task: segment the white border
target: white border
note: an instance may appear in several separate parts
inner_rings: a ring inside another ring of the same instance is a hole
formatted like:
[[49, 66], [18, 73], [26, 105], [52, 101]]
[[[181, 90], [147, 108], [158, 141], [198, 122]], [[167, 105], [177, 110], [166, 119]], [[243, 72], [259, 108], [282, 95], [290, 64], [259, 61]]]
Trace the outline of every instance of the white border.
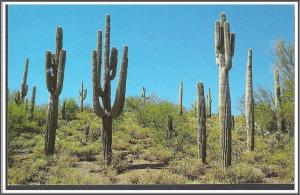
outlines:
[[[298, 128], [298, 57], [298, 2], [1, 2], [1, 11], [2, 19], [1, 23], [2, 35], [1, 39], [2, 43], [1, 48], [1, 54], [2, 58], [1, 64], [2, 74], [1, 78], [2, 90], [2, 99], [1, 135], [2, 150], [1, 153], [1, 170], [2, 184], [1, 193], [8, 193], [6, 194], [15, 193], [31, 194], [52, 193], [59, 193], [63, 194], [67, 193], [74, 194], [83, 193], [92, 194], [99, 193], [103, 194], [120, 193], [128, 194], [151, 193], [170, 193], [174, 194], [183, 193], [197, 194], [201, 193], [210, 194], [214, 193], [235, 194], [246, 193], [277, 194], [285, 194], [298, 193]], [[6, 61], [6, 54], [5, 56], [6, 49], [5, 45], [6, 29], [5, 23], [6, 19], [5, 5], [30, 5], [32, 4], [37, 5], [92, 5], [98, 4], [107, 5], [221, 5], [238, 5], [294, 5], [295, 13], [295, 70], [296, 74], [295, 81], [295, 132], [294, 136], [295, 140], [295, 182], [294, 180], [295, 190], [20, 190], [6, 190], [6, 151], [6, 140], [4, 139], [6, 136], [6, 125], [5, 121], [6, 109], [5, 107], [6, 103], [6, 92], [5, 88], [6, 76], [6, 66], [4, 62]]]

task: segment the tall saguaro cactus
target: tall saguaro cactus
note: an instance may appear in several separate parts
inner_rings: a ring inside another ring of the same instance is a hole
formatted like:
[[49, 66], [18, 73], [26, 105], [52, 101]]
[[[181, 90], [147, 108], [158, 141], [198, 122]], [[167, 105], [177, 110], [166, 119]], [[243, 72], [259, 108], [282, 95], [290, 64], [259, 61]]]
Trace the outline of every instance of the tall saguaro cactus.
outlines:
[[83, 81], [82, 80], [81, 90], [80, 88], [79, 94], [80, 98], [79, 96], [80, 102], [80, 107], [82, 113], [83, 111], [83, 109], [84, 105], [83, 107], [83, 102], [86, 98], [87, 93], [87, 89], [84, 89]]
[[29, 119], [33, 119], [34, 110], [35, 104], [36, 89], [35, 85], [32, 90], [31, 102], [30, 107], [30, 112]]
[[219, 122], [222, 134], [222, 150], [223, 168], [228, 168], [231, 164], [231, 128], [232, 130], [231, 123], [231, 102], [230, 95], [229, 80], [228, 75], [230, 70], [232, 66], [232, 59], [234, 52], [235, 34], [230, 31], [229, 22], [226, 21], [226, 17], [224, 13], [221, 13], [220, 21], [215, 21], [215, 46], [216, 62], [218, 66], [219, 72], [219, 110]]
[[209, 118], [211, 117], [211, 104], [212, 100], [211, 99], [211, 95], [210, 88], [208, 88], [207, 98], [206, 107], [206, 117]]
[[199, 142], [198, 140], [199, 146], [199, 156], [202, 160], [203, 163], [206, 163], [206, 107], [205, 103], [204, 90], [203, 83], [199, 82], [197, 84], [197, 114], [198, 128]]
[[22, 83], [21, 88], [21, 101], [23, 102], [26, 95], [27, 95], [28, 89], [27, 80], [28, 69], [29, 59], [27, 58], [25, 62], [25, 68], [24, 70]]
[[48, 107], [48, 113], [46, 126], [45, 137], [45, 151], [46, 155], [54, 155], [55, 141], [58, 116], [58, 110], [59, 96], [61, 93], [63, 85], [66, 56], [66, 50], [62, 49], [63, 45], [63, 31], [61, 27], [57, 27], [56, 32], [56, 52], [51, 54], [51, 51], [46, 51], [46, 59], [45, 57], [46, 65], [45, 64], [46, 72], [46, 80], [47, 88], [50, 94], [50, 97]]
[[279, 78], [278, 69], [275, 65], [274, 70], [274, 77], [275, 95], [275, 111], [277, 123], [277, 127], [278, 131], [279, 132], [283, 133], [283, 120], [282, 113], [281, 96], [280, 87]]
[[182, 117], [183, 110], [182, 106], [183, 94], [183, 86], [182, 81], [180, 81], [179, 92], [179, 104], [178, 105], [179, 113]]
[[246, 123], [247, 135], [247, 146], [248, 150], [253, 151], [254, 149], [254, 102], [253, 93], [252, 74], [252, 49], [249, 49], [248, 52], [248, 58], [246, 72], [246, 87], [245, 106]]
[[[94, 111], [96, 115], [102, 118], [102, 127], [103, 132], [102, 137], [103, 145], [104, 163], [108, 165], [111, 164], [112, 152], [112, 119], [116, 118], [120, 115], [122, 111], [124, 106], [126, 87], [127, 72], [128, 62], [128, 46], [124, 46], [120, 73], [119, 74], [119, 79], [115, 99], [113, 106], [111, 106], [111, 81], [116, 77], [118, 51], [114, 46], [110, 53], [110, 15], [106, 15], [106, 24], [104, 42], [104, 84], [105, 85], [101, 86], [101, 79], [102, 49], [102, 31], [98, 31], [97, 50], [93, 50], [93, 67], [92, 71], [93, 87], [93, 103]], [[100, 96], [102, 100], [102, 106], [99, 101]]]

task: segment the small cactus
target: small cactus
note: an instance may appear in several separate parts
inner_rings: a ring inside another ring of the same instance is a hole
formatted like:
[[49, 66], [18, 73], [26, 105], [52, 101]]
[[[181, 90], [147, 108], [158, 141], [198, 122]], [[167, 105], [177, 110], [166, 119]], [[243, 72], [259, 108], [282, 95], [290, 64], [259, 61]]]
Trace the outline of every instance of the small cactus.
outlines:
[[199, 141], [198, 139], [199, 147], [199, 156], [203, 163], [205, 164], [206, 162], [206, 137], [207, 139], [206, 130], [206, 107], [205, 103], [204, 90], [203, 83], [199, 82], [197, 84], [197, 115], [198, 129]]
[[211, 101], [212, 103], [211, 97], [210, 88], [208, 88], [207, 98], [206, 107], [206, 117], [209, 118], [211, 117]]
[[14, 102], [18, 105], [20, 105], [21, 101], [21, 98], [20, 91], [16, 91], [15, 95], [14, 96]]
[[248, 59], [246, 73], [246, 86], [245, 105], [246, 124], [247, 134], [247, 146], [248, 150], [253, 151], [254, 149], [254, 104], [253, 92], [252, 75], [252, 49], [249, 49], [248, 52]]
[[233, 129], [235, 128], [235, 118], [233, 114], [231, 117], [232, 130]]
[[61, 107], [62, 119], [65, 120], [66, 120], [66, 112], [65, 101], [63, 101], [62, 108]]
[[34, 113], [35, 101], [36, 91], [36, 87], [34, 86], [32, 90], [31, 102], [30, 107], [30, 112], [29, 119], [31, 119], [32, 121]]
[[168, 123], [167, 136], [168, 139], [171, 139], [174, 132], [173, 123], [173, 118], [171, 114], [169, 114], [167, 115], [168, 119]]
[[274, 77], [275, 95], [275, 111], [277, 123], [277, 128], [280, 133], [283, 133], [283, 119], [282, 112], [281, 95], [280, 89], [279, 76], [277, 66], [275, 66], [274, 69]]
[[86, 98], [87, 93], [87, 89], [84, 89], [83, 81], [82, 80], [81, 90], [80, 88], [79, 94], [80, 98], [79, 96], [80, 102], [80, 109], [82, 113], [83, 111], [83, 106], [84, 108], [83, 103], [83, 102]]
[[215, 48], [216, 62], [218, 66], [219, 72], [219, 103], [218, 107], [219, 117], [219, 121], [222, 137], [222, 152], [223, 168], [225, 169], [231, 165], [231, 152], [232, 148], [231, 139], [231, 105], [230, 93], [229, 82], [229, 77], [228, 79], [229, 72], [232, 66], [232, 59], [234, 52], [235, 34], [230, 31], [229, 22], [226, 21], [226, 17], [224, 13], [221, 13], [220, 17], [220, 21], [215, 21]]
[[[126, 87], [127, 72], [128, 62], [128, 46], [123, 47], [123, 54], [117, 90], [113, 106], [111, 106], [111, 81], [116, 77], [118, 51], [114, 46], [110, 53], [110, 17], [108, 14], [106, 17], [106, 25], [104, 39], [104, 61], [103, 59], [104, 67], [104, 84], [105, 85], [101, 86], [101, 81], [100, 74], [101, 76], [102, 53], [102, 31], [99, 31], [98, 34], [97, 49], [93, 51], [92, 59], [93, 63], [92, 68], [93, 96], [93, 103], [94, 111], [98, 117], [102, 117], [103, 143], [103, 148], [104, 162], [107, 166], [111, 164], [112, 156], [112, 119], [116, 118], [120, 115], [122, 111], [124, 106]], [[101, 97], [102, 101], [102, 105], [100, 104], [99, 97]]]
[[183, 94], [183, 86], [182, 81], [180, 81], [179, 92], [179, 105], [178, 103], [179, 112], [180, 116], [182, 116], [183, 110], [182, 106]]
[[45, 137], [45, 155], [53, 155], [54, 153], [56, 134], [58, 115], [58, 110], [59, 96], [61, 93], [63, 85], [66, 56], [66, 50], [62, 49], [63, 45], [63, 31], [61, 27], [56, 28], [56, 53], [52, 53], [51, 51], [46, 51], [45, 65], [46, 73], [45, 71], [47, 88], [50, 94], [50, 98], [48, 108], [48, 113], [46, 126]]

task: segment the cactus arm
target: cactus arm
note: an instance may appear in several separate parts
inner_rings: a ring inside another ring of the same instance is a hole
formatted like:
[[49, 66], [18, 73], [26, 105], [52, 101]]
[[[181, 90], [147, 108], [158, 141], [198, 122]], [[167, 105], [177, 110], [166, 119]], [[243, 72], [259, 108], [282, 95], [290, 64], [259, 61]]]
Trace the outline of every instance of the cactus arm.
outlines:
[[105, 117], [106, 115], [101, 105], [100, 106], [99, 97], [99, 90], [98, 92], [99, 87], [98, 78], [98, 74], [97, 55], [97, 51], [94, 50], [93, 53], [93, 57], [92, 55], [93, 61], [92, 65], [93, 65], [92, 71], [93, 87], [93, 102], [94, 112], [95, 112], [97, 116], [101, 117]]
[[114, 104], [111, 111], [110, 115], [113, 119], [114, 118], [118, 117], [121, 113], [123, 109], [125, 100], [126, 84], [127, 75], [128, 61], [128, 46], [125, 46], [123, 49], [123, 54], [121, 68], [119, 75], [119, 78], [117, 90], [115, 99]]
[[96, 60], [97, 64], [97, 79], [99, 96], [103, 97], [104, 95], [104, 93], [101, 86], [101, 72], [102, 56], [102, 31], [98, 31], [97, 38], [97, 56]]
[[232, 58], [234, 54], [235, 44], [235, 33], [231, 32], [230, 37], [230, 44], [231, 52], [231, 56]]
[[114, 46], [111, 51], [110, 64], [110, 68], [111, 72], [109, 76], [111, 81], [112, 80], [115, 78], [116, 74], [117, 65], [118, 59], [118, 52], [116, 48]]
[[218, 51], [221, 47], [221, 32], [220, 21], [216, 21], [215, 24], [215, 43], [216, 53], [218, 53]]
[[50, 51], [46, 51], [46, 55], [45, 59], [46, 63], [45, 68], [46, 66], [46, 80], [47, 88], [50, 93], [53, 93], [54, 92], [52, 84], [53, 82], [53, 78], [52, 73], [53, 75], [52, 60], [52, 55]]
[[59, 52], [62, 48], [63, 42], [63, 32], [62, 27], [57, 27], [56, 32], [56, 52], [59, 56]]
[[224, 47], [225, 53], [224, 51], [225, 55], [225, 68], [226, 70], [230, 70], [231, 68], [232, 62], [231, 47], [230, 42], [231, 44], [230, 39], [230, 27], [228, 22], [225, 22], [224, 25]]
[[66, 57], [66, 52], [64, 49], [60, 51], [58, 66], [57, 80], [57, 84], [55, 92], [55, 95], [58, 96], [60, 95], [62, 90], [64, 77], [64, 73]]
[[104, 89], [103, 87], [104, 94], [107, 94], [108, 90], [110, 91], [110, 84], [109, 71], [110, 73], [109, 65], [110, 47], [110, 16], [108, 15], [106, 15], [106, 25], [105, 29], [104, 46]]

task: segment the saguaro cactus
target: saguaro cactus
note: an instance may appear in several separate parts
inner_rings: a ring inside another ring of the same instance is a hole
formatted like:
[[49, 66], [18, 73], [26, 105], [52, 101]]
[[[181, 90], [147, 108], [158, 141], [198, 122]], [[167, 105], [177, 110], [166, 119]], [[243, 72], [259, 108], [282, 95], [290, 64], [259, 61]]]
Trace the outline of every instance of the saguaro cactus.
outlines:
[[46, 62], [45, 66], [46, 70], [46, 80], [47, 88], [50, 94], [48, 109], [48, 113], [46, 126], [45, 137], [45, 151], [46, 155], [53, 155], [54, 153], [55, 141], [57, 125], [58, 115], [58, 110], [59, 96], [61, 93], [63, 85], [66, 56], [66, 50], [62, 49], [63, 45], [63, 31], [61, 27], [57, 27], [56, 32], [56, 53], [51, 53], [51, 51], [46, 51], [46, 56], [45, 60]]
[[215, 46], [216, 62], [218, 66], [219, 72], [219, 117], [219, 122], [222, 134], [222, 150], [223, 168], [229, 167], [231, 164], [231, 127], [231, 102], [230, 95], [229, 80], [228, 75], [230, 70], [232, 66], [232, 58], [234, 54], [234, 50], [235, 34], [230, 32], [229, 24], [226, 20], [226, 17], [224, 13], [221, 13], [220, 21], [215, 21]]
[[79, 96], [80, 102], [80, 107], [82, 113], [83, 111], [83, 102], [86, 98], [87, 93], [87, 89], [84, 89], [83, 81], [82, 80], [81, 90], [80, 88], [79, 94], [80, 98]]
[[[106, 17], [106, 24], [104, 42], [104, 84], [105, 85], [101, 86], [101, 81], [100, 74], [101, 76], [102, 53], [102, 31], [98, 31], [97, 50], [93, 50], [93, 72], [92, 76], [93, 82], [93, 103], [94, 111], [96, 115], [102, 118], [103, 135], [102, 137], [103, 145], [104, 163], [108, 165], [111, 164], [112, 152], [111, 143], [112, 145], [112, 119], [116, 118], [120, 115], [122, 111], [124, 106], [126, 87], [126, 83], [128, 62], [128, 46], [124, 46], [120, 73], [119, 74], [119, 78], [117, 90], [113, 106], [111, 106], [111, 81], [116, 77], [118, 50], [114, 47], [113, 47], [110, 54], [110, 17], [108, 14]], [[100, 96], [102, 100], [102, 106], [99, 101]]]
[[211, 101], [212, 103], [211, 97], [210, 88], [208, 88], [207, 98], [206, 107], [206, 117], [210, 118], [211, 116]]
[[25, 62], [25, 69], [23, 74], [23, 78], [21, 88], [21, 101], [23, 102], [26, 95], [27, 95], [28, 89], [28, 85], [26, 84], [27, 80], [28, 69], [29, 59], [27, 58]]
[[206, 107], [205, 103], [204, 90], [203, 83], [199, 82], [197, 84], [197, 116], [198, 128], [199, 142], [198, 140], [199, 146], [199, 156], [202, 160], [203, 163], [206, 163]]
[[281, 96], [280, 88], [279, 77], [278, 70], [276, 66], [274, 68], [274, 77], [275, 95], [275, 111], [277, 123], [277, 126], [278, 132], [283, 133], [283, 120], [282, 113]]
[[253, 93], [252, 74], [252, 49], [249, 49], [248, 52], [248, 59], [246, 71], [246, 86], [245, 105], [246, 127], [247, 131], [247, 146], [248, 150], [253, 151], [254, 149], [254, 102]]
[[182, 81], [180, 81], [179, 92], [179, 104], [178, 105], [179, 113], [182, 117], [183, 110], [182, 106], [183, 94], [183, 86]]
[[236, 128], [235, 127], [235, 119], [233, 114], [231, 117], [232, 129]]
[[173, 118], [171, 114], [169, 114], [167, 115], [168, 119], [168, 124], [167, 135], [168, 139], [171, 139], [172, 136], [174, 131], [173, 124]]
[[32, 90], [31, 102], [30, 107], [30, 112], [29, 119], [33, 119], [34, 110], [35, 104], [36, 89], [35, 85]]
[[65, 120], [66, 120], [66, 114], [65, 101], [63, 101], [62, 108], [61, 107], [62, 119]]

